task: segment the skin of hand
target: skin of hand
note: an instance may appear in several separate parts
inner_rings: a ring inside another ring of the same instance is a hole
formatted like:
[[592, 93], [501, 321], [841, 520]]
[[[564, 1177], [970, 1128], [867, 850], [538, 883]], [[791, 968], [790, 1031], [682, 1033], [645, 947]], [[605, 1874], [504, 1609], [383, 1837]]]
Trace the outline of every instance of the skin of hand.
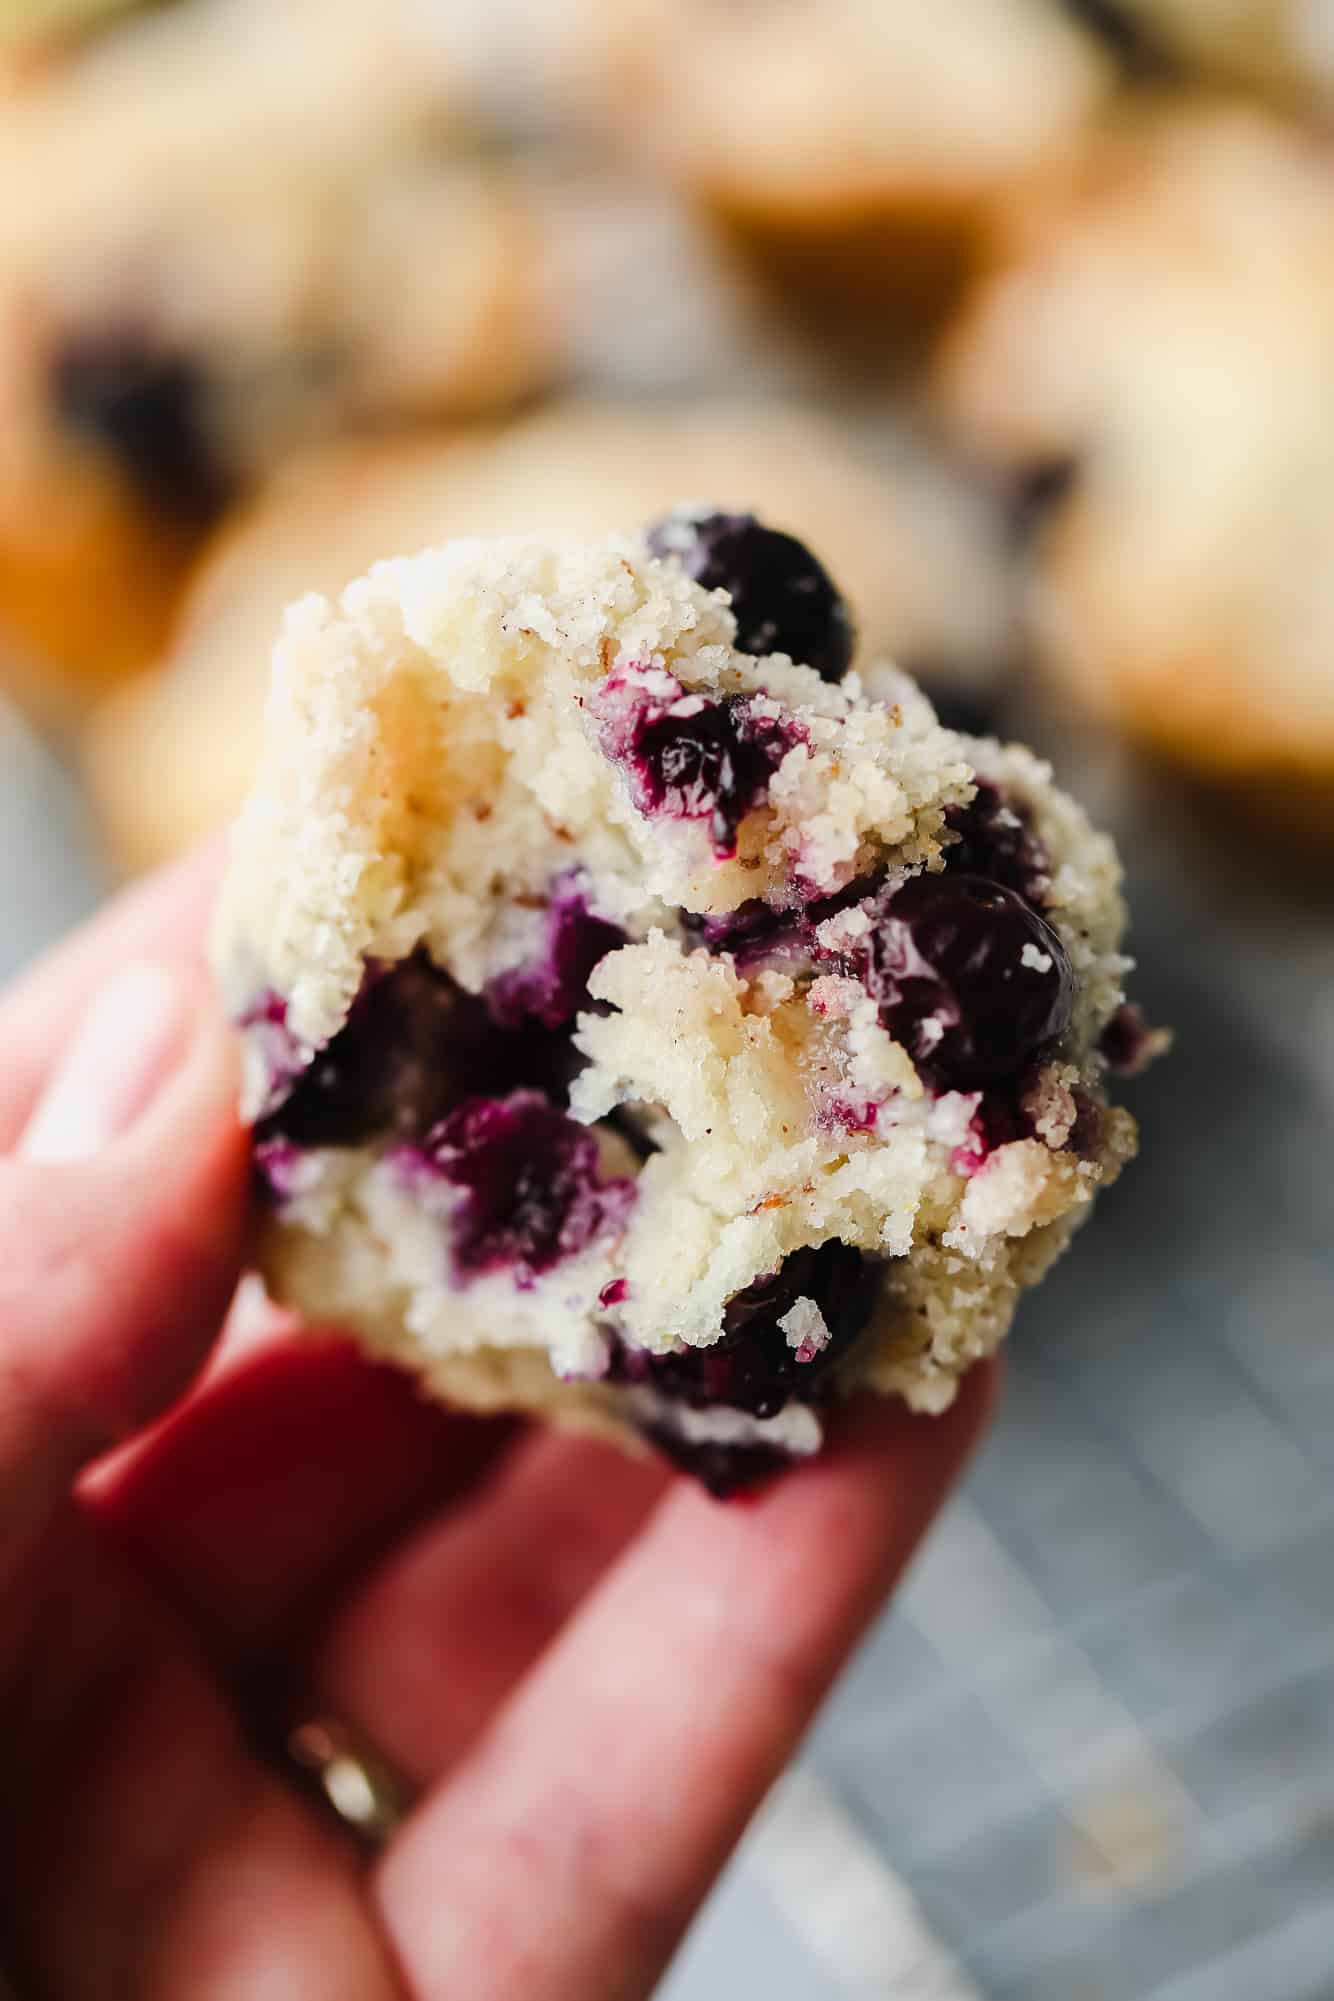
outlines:
[[[720, 1505], [655, 1461], [597, 1443], [441, 1411], [334, 1337], [298, 1339], [277, 1320], [245, 1341], [219, 1338], [246, 1251], [247, 1144], [235, 1116], [236, 1057], [202, 967], [202, 942], [221, 859], [210, 853], [126, 895], [0, 997], [0, 1957], [25, 1995], [147, 2001], [368, 2001], [465, 1995], [479, 2001], [626, 2001], [649, 1994], [702, 1897], [960, 1470], [992, 1401], [992, 1371], [976, 1369], [950, 1414], [923, 1421], [893, 1403], [849, 1407], [824, 1455], [742, 1502]], [[273, 1748], [275, 1719], [300, 1713], [338, 1716], [385, 1753], [417, 1801], [387, 1846], [370, 1856], [302, 1794]]]

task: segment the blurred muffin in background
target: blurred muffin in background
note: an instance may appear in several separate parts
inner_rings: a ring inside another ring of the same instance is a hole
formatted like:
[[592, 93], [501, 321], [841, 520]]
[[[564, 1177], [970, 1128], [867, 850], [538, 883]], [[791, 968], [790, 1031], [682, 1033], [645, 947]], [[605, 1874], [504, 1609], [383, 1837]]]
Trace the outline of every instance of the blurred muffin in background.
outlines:
[[374, 560], [463, 534], [522, 532], [578, 539], [648, 523], [681, 501], [755, 511], [828, 557], [860, 618], [858, 664], [889, 653], [975, 713], [1012, 657], [1013, 611], [1003, 512], [994, 500], [915, 440], [879, 437], [865, 453], [840, 424], [788, 406], [710, 400], [688, 404], [572, 403], [487, 441], [474, 436], [328, 449], [290, 466], [217, 542], [197, 575], [173, 648], [159, 672], [114, 694], [94, 717], [85, 740], [85, 771], [111, 852], [129, 870], [165, 859], [229, 818], [247, 790], [259, 742], [271, 651], [285, 604], [311, 589], [336, 591]]
[[713, 0], [575, 0], [558, 14], [563, 40], [554, 55], [547, 21], [545, 66], [554, 97], [580, 101], [589, 124], [698, 200], [781, 286], [784, 299], [831, 344], [869, 321], [880, 356], [896, 334], [910, 349], [954, 302], [972, 266], [981, 230], [1001, 186], [1052, 162], [1081, 135], [1114, 86], [1118, 67], [1103, 42], [1067, 14], [1058, 0], [752, 0], [732, 6]]
[[1334, 10], [1327, 0], [1071, 0], [1072, 7], [1105, 14], [1111, 34], [1119, 29], [1129, 46], [1183, 72], [1194, 72], [1214, 80], [1240, 84], [1290, 100], [1328, 104], [1334, 97]]
[[5, 0], [0, 9], [0, 79], [23, 74], [36, 65], [56, 57], [77, 38], [96, 32], [107, 24], [161, 0]]
[[301, 440], [420, 414], [491, 409], [529, 387], [546, 369], [545, 337], [533, 297], [535, 253], [527, 204], [501, 165], [479, 158], [450, 118], [448, 81], [426, 10], [389, 0], [369, 16], [361, 0], [184, 0], [103, 32], [7, 96], [0, 125], [0, 652], [30, 664], [25, 694], [54, 714], [89, 684], [144, 662], [161, 645], [189, 555], [226, 504]]
[[1014, 210], [992, 275], [943, 357], [939, 387], [961, 438], [1011, 472], [1028, 517], [1031, 633], [1051, 681], [1154, 748], [1195, 769], [1321, 845], [1334, 840], [1334, 226], [1334, 157], [1327, 145], [1254, 112], [1220, 107], [1153, 122], [1106, 145], [1066, 191]]

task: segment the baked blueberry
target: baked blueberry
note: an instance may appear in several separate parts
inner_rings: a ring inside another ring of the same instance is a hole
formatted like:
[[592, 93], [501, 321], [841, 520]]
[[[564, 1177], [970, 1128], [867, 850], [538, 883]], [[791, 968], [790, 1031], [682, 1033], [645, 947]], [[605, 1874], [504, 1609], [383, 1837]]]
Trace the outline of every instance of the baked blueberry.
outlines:
[[1116, 1075], [1130, 1078], [1139, 1075], [1165, 1047], [1170, 1039], [1164, 1032], [1150, 1028], [1140, 1007], [1135, 1003], [1123, 1002], [1106, 1023], [1099, 1042], [1099, 1050], [1109, 1069]]
[[477, 1061], [497, 1039], [483, 1005], [419, 953], [391, 968], [369, 965], [344, 1025], [301, 1071], [288, 1079], [289, 1088], [256, 1129], [260, 1143], [281, 1140], [301, 1148], [355, 1146], [384, 1133], [405, 1137], [425, 1133], [475, 1081]]
[[707, 590], [727, 590], [737, 625], [737, 647], [756, 657], [779, 652], [815, 669], [826, 681], [837, 682], [848, 672], [856, 637], [845, 602], [821, 563], [806, 546], [789, 534], [765, 526], [752, 515], [680, 510], [655, 523], [648, 532], [648, 546], [654, 555], [674, 561]]
[[773, 1445], [749, 1444], [688, 1438], [665, 1424], [648, 1423], [642, 1427], [642, 1435], [683, 1473], [688, 1474], [717, 1499], [724, 1499], [779, 1475], [792, 1465], [792, 1455]]
[[[727, 1407], [762, 1419], [776, 1416], [790, 1401], [817, 1402], [831, 1370], [866, 1323], [882, 1278], [879, 1265], [845, 1243], [834, 1240], [793, 1253], [776, 1273], [765, 1275], [734, 1296], [725, 1309], [720, 1338], [712, 1345], [663, 1355], [621, 1350], [612, 1367], [618, 1380], [650, 1383], [658, 1393], [696, 1409]], [[782, 1324], [802, 1298], [814, 1303], [820, 1316], [813, 1339], [792, 1338]]]
[[1050, 863], [1042, 843], [1033, 830], [1029, 813], [990, 781], [979, 779], [974, 797], [966, 806], [950, 808], [946, 823], [956, 839], [946, 852], [946, 866], [951, 872], [981, 876], [1017, 893], [1030, 903], [1040, 903], [1050, 885]]
[[680, 911], [677, 917], [686, 936], [714, 953], [727, 952], [737, 966], [748, 968], [760, 961], [806, 949], [806, 927], [803, 913], [776, 908], [759, 899], [750, 899], [730, 911], [711, 915]]
[[1165, 79], [1171, 76], [1176, 67], [1142, 21], [1117, 0], [1063, 0], [1066, 11], [1089, 30], [1116, 58], [1127, 78], [1135, 80]]
[[764, 801], [771, 776], [800, 734], [788, 722], [770, 713], [762, 697], [736, 696], [713, 699], [686, 690], [677, 680], [652, 671], [615, 676], [600, 693], [598, 705], [605, 718], [600, 738], [606, 751], [625, 768], [635, 805], [642, 813], [675, 819], [707, 821], [714, 855], [722, 860], [736, 853], [738, 828], [746, 815]]
[[555, 884], [546, 915], [545, 935], [539, 954], [498, 976], [486, 989], [486, 1001], [493, 1019], [506, 1028], [517, 1029], [533, 1023], [552, 1031], [568, 1028], [580, 1010], [588, 1005], [587, 982], [594, 968], [608, 952], [627, 941], [625, 931], [592, 911], [577, 872]]
[[1010, 496], [1009, 523], [1011, 536], [1016, 546], [1022, 548], [1030, 543], [1046, 521], [1074, 492], [1080, 468], [1073, 456], [1055, 456], [1036, 461], [1016, 477]]
[[602, 1176], [596, 1137], [535, 1091], [516, 1091], [503, 1098], [472, 1097], [460, 1104], [432, 1131], [419, 1155], [404, 1164], [437, 1172], [463, 1194], [451, 1222], [450, 1243], [454, 1271], [463, 1279], [498, 1270], [510, 1273], [516, 1285], [527, 1289], [562, 1260], [579, 1255], [599, 1236], [621, 1224], [634, 1198], [635, 1181]]
[[918, 876], [885, 900], [875, 912], [870, 943], [856, 968], [877, 1002], [881, 1020], [896, 1040], [907, 1048], [919, 1070], [940, 1088], [967, 1090], [1010, 1078], [1054, 1045], [1069, 1022], [1074, 980], [1066, 949], [1052, 927], [1013, 891], [977, 876]]
[[131, 332], [70, 339], [57, 353], [51, 368], [54, 400], [67, 424], [110, 450], [141, 495], [153, 505], [193, 520], [208, 520], [228, 498], [230, 483], [208, 439], [205, 382], [196, 364]]
[[587, 977], [604, 954], [624, 942], [624, 932], [591, 913], [575, 879], [558, 886], [547, 909], [543, 941], [537, 955], [498, 976], [481, 996], [470, 994], [420, 951], [391, 967], [370, 964], [344, 1024], [304, 1068], [292, 1059], [282, 1004], [269, 995], [243, 1025], [264, 1045], [273, 1082], [256, 1136], [262, 1143], [280, 1139], [302, 1148], [358, 1145], [376, 1137], [420, 1138], [469, 1094], [503, 1094], [522, 1086], [538, 1089], [561, 1105], [581, 1060], [568, 1035], [577, 1012], [588, 1004]]

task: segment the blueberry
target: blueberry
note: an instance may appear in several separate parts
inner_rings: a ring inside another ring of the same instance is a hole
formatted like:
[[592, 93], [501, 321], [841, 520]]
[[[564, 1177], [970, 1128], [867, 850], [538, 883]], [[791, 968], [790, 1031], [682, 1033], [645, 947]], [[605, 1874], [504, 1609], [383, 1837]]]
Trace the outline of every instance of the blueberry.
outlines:
[[1011, 539], [1020, 550], [1030, 544], [1048, 517], [1071, 496], [1078, 478], [1079, 469], [1076, 460], [1067, 456], [1037, 461], [1017, 478], [1010, 499], [1008, 514]]
[[680, 819], [707, 819], [714, 852], [721, 859], [735, 854], [739, 824], [766, 796], [769, 780], [797, 736], [792, 724], [766, 714], [753, 697], [734, 696], [719, 700], [680, 691], [665, 698], [625, 682], [609, 684], [603, 698], [609, 718], [603, 732], [603, 748], [624, 763], [635, 803], [640, 812]]
[[[613, 1380], [648, 1383], [660, 1394], [695, 1408], [729, 1407], [763, 1419], [776, 1415], [791, 1400], [814, 1402], [828, 1389], [830, 1371], [866, 1323], [879, 1286], [879, 1267], [854, 1248], [835, 1239], [790, 1255], [777, 1273], [758, 1279], [728, 1302], [719, 1339], [708, 1347], [687, 1349], [677, 1354], [657, 1355], [621, 1348], [613, 1362]], [[832, 1337], [822, 1353], [800, 1360], [779, 1323], [801, 1296], [815, 1300]]]
[[839, 682], [850, 667], [855, 637], [846, 604], [823, 567], [807, 547], [791, 535], [764, 526], [752, 515], [679, 510], [655, 523], [648, 531], [648, 546], [655, 556], [674, 561], [707, 590], [727, 590], [737, 626], [737, 646], [745, 653], [762, 656], [780, 652], [815, 669], [826, 681]]
[[595, 966], [610, 952], [626, 942], [626, 932], [592, 912], [577, 874], [555, 885], [546, 914], [545, 935], [537, 957], [496, 978], [487, 990], [487, 1004], [494, 1019], [504, 1027], [515, 1029], [534, 1021], [553, 1031], [571, 1026], [578, 1012], [589, 1005], [588, 980]]
[[1165, 1044], [1166, 1038], [1150, 1029], [1138, 1004], [1123, 1002], [1116, 1009], [1104, 1027], [1099, 1044], [1099, 1052], [1113, 1073], [1126, 1077], [1136, 1077], [1145, 1069]]
[[987, 780], [979, 780], [973, 799], [965, 806], [950, 809], [946, 823], [956, 838], [946, 850], [946, 869], [952, 873], [982, 876], [1018, 894], [1030, 903], [1040, 903], [1050, 884], [1050, 865], [1045, 847], [1033, 831], [1027, 811]]
[[640, 1118], [626, 1105], [614, 1106], [599, 1123], [615, 1133], [629, 1149], [634, 1158], [642, 1164], [662, 1149], [644, 1128]]
[[778, 1475], [794, 1464], [794, 1456], [781, 1448], [764, 1442], [747, 1444], [687, 1439], [666, 1425], [650, 1424], [643, 1426], [643, 1435], [680, 1470], [697, 1480], [715, 1498], [724, 1499]]
[[800, 914], [770, 905], [761, 899], [748, 899], [730, 911], [721, 913], [698, 913], [681, 910], [676, 914], [688, 939], [697, 941], [713, 954], [727, 952], [739, 968], [750, 967], [761, 961], [804, 949], [803, 928]]
[[72, 339], [57, 352], [52, 369], [52, 393], [63, 418], [71, 427], [110, 449], [147, 502], [190, 520], [206, 521], [218, 512], [230, 496], [231, 484], [206, 433], [206, 386], [200, 370], [186, 358], [164, 351], [142, 336], [123, 333]]
[[1075, 1119], [1066, 1142], [1067, 1150], [1081, 1157], [1091, 1159], [1096, 1158], [1103, 1143], [1105, 1127], [1105, 1108], [1093, 1094], [1084, 1087], [1076, 1085], [1072, 1092], [1075, 1109]]
[[739, 969], [751, 970], [763, 963], [799, 976], [808, 969], [818, 927], [840, 911], [866, 900], [874, 891], [874, 884], [861, 878], [832, 895], [789, 906], [772, 905], [761, 899], [747, 899], [729, 912], [704, 914], [680, 910], [676, 913], [688, 940], [696, 940], [712, 953], [728, 953]]
[[918, 876], [884, 901], [876, 912], [870, 947], [852, 970], [862, 977], [877, 1002], [882, 1023], [909, 1052], [920, 1071], [935, 1088], [966, 1090], [1009, 1079], [1051, 1047], [1069, 1024], [1074, 980], [1064, 946], [1051, 926], [1013, 891], [975, 875]]
[[266, 1115], [287, 1100], [307, 1064], [307, 1052], [289, 1028], [287, 1002], [276, 990], [269, 988], [259, 993], [237, 1018], [236, 1026], [244, 1032], [252, 1060], [257, 1058], [263, 1072], [265, 1083], [261, 1115]]
[[463, 1092], [494, 1034], [483, 1005], [419, 954], [392, 967], [371, 966], [342, 1028], [293, 1081], [290, 1090], [255, 1130], [260, 1144], [280, 1139], [303, 1148], [355, 1145], [385, 1133], [406, 1137], [425, 1132]]
[[1120, 65], [1127, 78], [1136, 81], [1170, 81], [1176, 66], [1147, 30], [1145, 24], [1117, 0], [1063, 0], [1067, 12], [1101, 41]]
[[518, 1091], [501, 1098], [472, 1097], [460, 1103], [428, 1137], [419, 1160], [466, 1194], [452, 1221], [452, 1254], [456, 1272], [463, 1278], [503, 1269], [524, 1289], [565, 1258], [575, 1256], [603, 1233], [621, 1224], [634, 1198], [635, 1181], [601, 1178], [596, 1137], [536, 1091]]
[[[379, 1136], [418, 1140], [466, 1095], [498, 1096], [522, 1086], [541, 1090], [561, 1103], [582, 1061], [567, 1033], [575, 1014], [588, 1002], [586, 980], [594, 962], [624, 939], [619, 929], [595, 918], [573, 896], [553, 902], [544, 950], [534, 962], [507, 975], [483, 996], [470, 995], [420, 951], [392, 966], [370, 965], [344, 1025], [304, 1069], [286, 1069], [271, 1059], [274, 1083], [266, 1114], [255, 1128], [258, 1142], [281, 1140], [305, 1148], [359, 1145]], [[253, 1012], [243, 1024], [251, 1035], [274, 1039], [279, 1029]]]

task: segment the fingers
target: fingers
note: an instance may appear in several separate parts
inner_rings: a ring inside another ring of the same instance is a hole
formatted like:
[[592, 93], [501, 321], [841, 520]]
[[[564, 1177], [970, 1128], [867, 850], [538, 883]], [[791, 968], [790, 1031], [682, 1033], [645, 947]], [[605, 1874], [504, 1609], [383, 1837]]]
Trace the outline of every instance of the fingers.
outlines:
[[353, 1726], [416, 1791], [437, 1779], [466, 1749], [612, 1562], [638, 1532], [674, 1477], [658, 1457], [632, 1458], [611, 1444], [538, 1431], [511, 1453], [469, 1505], [426, 1527], [376, 1574], [340, 1615], [318, 1657], [311, 1683], [317, 1707]]
[[648, 1994], [688, 1920], [886, 1589], [896, 1580], [978, 1434], [990, 1396], [990, 1372], [977, 1372], [945, 1419], [914, 1419], [896, 1405], [859, 1408], [826, 1454], [744, 1505], [719, 1506], [681, 1483], [516, 1694], [477, 1749], [411, 1819], [378, 1870], [378, 1897], [405, 1969], [421, 1990], [511, 2001], [539, 1992], [549, 2001], [625, 2001]]
[[150, 961], [131, 962], [102, 986], [61, 1055], [22, 1133], [18, 1150], [25, 1161], [57, 1163], [89, 1159], [131, 1127], [151, 1099], [160, 1081], [169, 1075], [191, 1028], [201, 996], [168, 966]]
[[262, 1349], [219, 1376], [164, 1421], [134, 1455], [98, 1484], [91, 1503], [105, 1531], [179, 1608], [185, 1609], [219, 1665], [243, 1674], [290, 1650], [366, 1568], [414, 1523], [471, 1488], [514, 1435], [508, 1424], [467, 1419], [428, 1402], [405, 1372], [371, 1364], [345, 1341], [306, 1337]]
[[0, 1162], [0, 1565], [15, 1554], [85, 1461], [143, 1425], [181, 1391], [206, 1355], [236, 1281], [244, 1230], [248, 1171], [244, 1136], [235, 1121], [235, 1053], [201, 974], [163, 965], [131, 968], [102, 988], [28, 1121], [20, 1154]]
[[49, 1069], [69, 1039], [93, 995], [127, 962], [145, 959], [202, 964], [205, 935], [224, 860], [224, 846], [220, 842], [114, 899], [97, 917], [43, 957], [0, 996], [0, 1044], [5, 1054], [0, 1080], [0, 1152], [13, 1146], [28, 1118]]
[[359, 1857], [306, 1813], [282, 1778], [261, 1765], [170, 1615], [145, 1598], [71, 1512], [48, 1538], [20, 1612], [24, 1641], [6, 1676], [5, 1813], [0, 1822], [0, 1931], [25, 1993], [103, 2001], [103, 1997], [208, 1997], [208, 2001], [403, 2001], [404, 1993], [363, 1895]]

